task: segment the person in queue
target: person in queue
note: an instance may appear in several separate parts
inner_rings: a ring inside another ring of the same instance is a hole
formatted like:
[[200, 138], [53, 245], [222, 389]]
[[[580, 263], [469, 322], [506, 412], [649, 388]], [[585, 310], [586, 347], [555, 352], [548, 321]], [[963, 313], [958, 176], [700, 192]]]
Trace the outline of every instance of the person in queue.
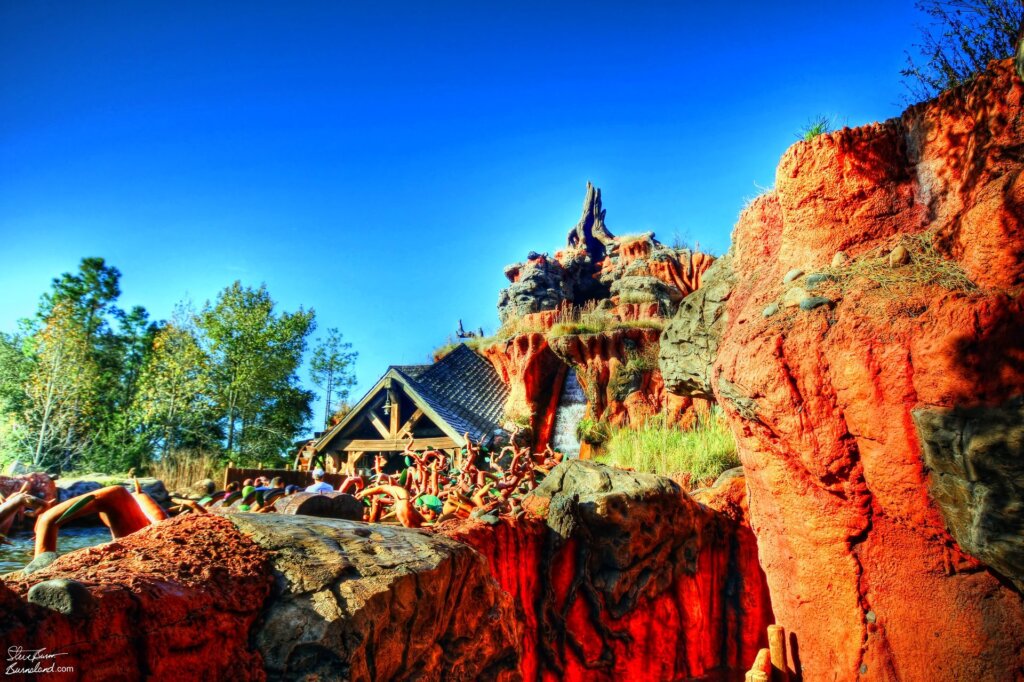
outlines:
[[316, 493], [333, 492], [334, 490], [333, 486], [323, 481], [324, 475], [324, 470], [318, 467], [312, 473], [313, 483], [304, 490], [307, 492]]

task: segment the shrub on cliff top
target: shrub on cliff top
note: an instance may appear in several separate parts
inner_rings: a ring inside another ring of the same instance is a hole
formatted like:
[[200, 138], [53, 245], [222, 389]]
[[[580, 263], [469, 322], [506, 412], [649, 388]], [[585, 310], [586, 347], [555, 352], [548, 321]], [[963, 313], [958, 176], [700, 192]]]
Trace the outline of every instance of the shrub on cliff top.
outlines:
[[1024, 4], [1019, 0], [920, 0], [915, 6], [931, 18], [930, 26], [921, 28], [921, 44], [915, 45], [924, 61], [916, 62], [908, 53], [907, 58], [908, 67], [901, 71], [906, 86], [914, 98], [921, 100], [930, 98], [943, 91], [968, 82], [987, 67], [988, 62], [1013, 56], [1024, 22]]
[[613, 429], [599, 461], [603, 463], [658, 474], [688, 473], [696, 485], [711, 482], [726, 470], [739, 466], [734, 437], [719, 412], [714, 409], [709, 417], [700, 419], [692, 430], [684, 431], [666, 426], [663, 415], [657, 415], [638, 428], [622, 427]]

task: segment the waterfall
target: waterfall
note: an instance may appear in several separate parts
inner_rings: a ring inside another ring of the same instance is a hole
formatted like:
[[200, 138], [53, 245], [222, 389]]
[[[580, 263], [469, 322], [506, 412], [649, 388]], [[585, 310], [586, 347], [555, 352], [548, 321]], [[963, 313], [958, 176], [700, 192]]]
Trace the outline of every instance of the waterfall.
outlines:
[[577, 379], [575, 370], [570, 369], [567, 373], [557, 409], [552, 440], [552, 448], [556, 451], [563, 453], [567, 458], [577, 458], [580, 450], [580, 444], [576, 434], [577, 426], [585, 413], [587, 401], [582, 388]]

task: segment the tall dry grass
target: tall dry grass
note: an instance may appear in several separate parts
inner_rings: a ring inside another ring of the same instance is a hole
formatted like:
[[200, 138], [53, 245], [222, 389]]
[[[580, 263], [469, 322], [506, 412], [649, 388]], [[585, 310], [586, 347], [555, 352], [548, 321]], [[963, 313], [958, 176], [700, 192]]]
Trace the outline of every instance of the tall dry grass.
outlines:
[[185, 490], [197, 482], [208, 478], [213, 480], [219, 486], [223, 480], [226, 465], [205, 451], [178, 450], [172, 452], [158, 460], [153, 461], [149, 467], [150, 475], [163, 481], [167, 491]]

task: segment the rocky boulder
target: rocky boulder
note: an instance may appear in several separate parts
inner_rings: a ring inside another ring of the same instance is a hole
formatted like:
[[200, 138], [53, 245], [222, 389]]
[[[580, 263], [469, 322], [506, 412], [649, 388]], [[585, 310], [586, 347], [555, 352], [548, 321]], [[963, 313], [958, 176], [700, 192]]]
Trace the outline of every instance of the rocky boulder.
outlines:
[[278, 513], [292, 515], [299, 515], [359, 521], [363, 520], [364, 504], [352, 495], [346, 493], [336, 492], [318, 493], [298, 492], [280, 501], [276, 508]]
[[671, 322], [662, 333], [659, 348], [659, 363], [666, 390], [674, 394], [694, 398], [709, 399], [715, 397], [711, 379], [711, 368], [717, 355], [719, 344], [727, 318], [726, 306], [735, 281], [731, 255], [727, 254], [710, 266], [703, 276], [702, 285], [683, 300]]
[[524, 263], [508, 266], [504, 272], [510, 281], [510, 286], [500, 292], [498, 301], [499, 319], [503, 322], [537, 312], [555, 309], [565, 301], [573, 300], [573, 289], [570, 283], [566, 281], [566, 271], [562, 264], [546, 255], [532, 254]]
[[[56, 483], [60, 502], [113, 485], [121, 485], [133, 493], [135, 490], [135, 484], [133, 479], [120, 478], [101, 474], [72, 477], [68, 478], [59, 478]], [[143, 491], [159, 504], [165, 506], [170, 503], [170, 496], [161, 480], [154, 478], [137, 478]]]
[[[57, 664], [72, 668], [83, 679], [207, 679], [257, 680], [265, 677], [260, 654], [250, 643], [250, 631], [261, 612], [273, 581], [268, 556], [225, 518], [215, 515], [187, 515], [174, 518], [102, 546], [71, 552], [29, 576], [7, 582], [0, 592], [5, 614], [0, 621], [0, 648], [6, 652], [11, 646], [60, 654]], [[25, 675], [11, 679], [30, 679], [39, 675]]]
[[564, 539], [579, 537], [586, 548], [588, 560], [587, 572], [604, 596], [606, 606], [614, 618], [636, 607], [637, 599], [663, 591], [682, 572], [695, 573], [702, 514], [698, 506], [670, 479], [653, 474], [631, 472], [577, 459], [558, 466], [522, 503], [525, 510], [545, 519], [548, 526]]
[[392, 526], [290, 516], [241, 514], [230, 517], [240, 530], [273, 557], [275, 593], [252, 638], [262, 655], [269, 679], [314, 679], [383, 680], [401, 679], [512, 679], [518, 666], [518, 636], [512, 599], [498, 588], [481, 557], [462, 544], [426, 533]]
[[1024, 487], [1024, 399], [1017, 397], [1003, 405], [947, 409], [920, 408], [911, 412], [922, 443], [925, 464], [931, 472], [930, 491], [952, 536], [962, 548], [1013, 582], [1019, 591], [1024, 591]]
[[756, 544], [742, 512], [729, 505], [745, 509], [745, 487], [741, 482], [724, 495], [710, 494], [716, 502], [703, 507], [682, 493], [672, 480], [649, 474], [638, 474], [578, 460], [560, 464], [537, 489], [523, 500], [526, 514], [514, 523], [489, 524], [475, 519], [446, 522], [437, 531], [470, 544], [485, 556], [496, 579], [515, 599], [522, 628], [522, 672], [524, 679], [691, 679], [713, 674], [728, 679], [753, 659], [771, 615], [764, 579], [757, 564]]

